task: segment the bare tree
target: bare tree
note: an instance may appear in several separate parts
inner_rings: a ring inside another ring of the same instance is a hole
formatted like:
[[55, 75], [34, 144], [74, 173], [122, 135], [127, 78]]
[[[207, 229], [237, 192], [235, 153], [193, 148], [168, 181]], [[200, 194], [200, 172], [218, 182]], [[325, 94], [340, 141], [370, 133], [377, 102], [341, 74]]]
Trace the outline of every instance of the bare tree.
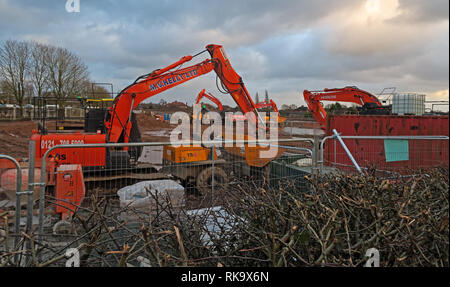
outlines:
[[20, 108], [20, 115], [23, 116], [23, 108], [26, 97], [30, 97], [34, 96], [41, 97], [52, 95], [60, 99], [71, 97], [81, 96], [91, 91], [86, 88], [90, 86], [87, 67], [78, 56], [66, 49], [33, 42], [9, 40], [0, 45], [0, 81], [2, 93], [2, 99], [17, 104]]
[[69, 97], [73, 97], [81, 95], [83, 93], [85, 85], [84, 84], [88, 79], [88, 72], [87, 67], [80, 58], [68, 50], [64, 48], [48, 47], [45, 59], [45, 64], [48, 72], [49, 90], [58, 98], [63, 99]]
[[49, 46], [39, 43], [33, 41], [31, 49], [31, 55], [30, 76], [31, 76], [34, 95], [38, 97], [42, 97], [48, 86], [48, 70], [46, 67], [45, 62], [49, 48]]
[[82, 94], [84, 95], [78, 97], [83, 98], [99, 100], [103, 100], [101, 101], [90, 101], [89, 103], [89, 107], [105, 108], [109, 107], [112, 103], [112, 101], [104, 100], [105, 99], [112, 99], [113, 97], [112, 92], [107, 90], [106, 88], [101, 85], [94, 83], [90, 81], [85, 81], [82, 85], [83, 90]]
[[2, 78], [0, 81], [0, 103], [5, 104], [14, 102], [13, 92], [9, 89], [9, 85], [8, 85], [7, 81]]
[[28, 42], [21, 42], [13, 40], [9, 40], [4, 43], [3, 47], [0, 47], [0, 76], [4, 79], [3, 83], [4, 85], [3, 89], [10, 93], [14, 96], [15, 102], [20, 108], [20, 115], [23, 115], [23, 109], [25, 93], [24, 85], [29, 73], [30, 57], [30, 46]]
[[259, 103], [260, 102], [258, 93], [256, 93], [255, 99], [256, 103]]
[[89, 81], [85, 83], [86, 87], [85, 86], [86, 94], [89, 98], [96, 99], [104, 99], [113, 98], [111, 91], [108, 91], [105, 87], [100, 84], [91, 82], [92, 81]]

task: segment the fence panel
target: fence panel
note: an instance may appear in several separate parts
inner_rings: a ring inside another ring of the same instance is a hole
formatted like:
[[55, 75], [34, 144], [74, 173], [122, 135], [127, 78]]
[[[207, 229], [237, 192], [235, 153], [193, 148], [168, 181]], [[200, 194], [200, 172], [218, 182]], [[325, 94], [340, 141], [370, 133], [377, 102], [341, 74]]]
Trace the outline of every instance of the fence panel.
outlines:
[[[15, 213], [14, 234], [9, 233], [8, 211], [4, 211], [11, 208], [11, 200], [8, 200], [8, 196], [6, 196], [6, 200], [0, 200], [5, 204], [0, 205], [0, 222], [4, 221], [0, 228], [4, 234], [0, 234], [0, 243], [3, 243], [3, 249], [0, 244], [0, 253], [7, 253], [17, 249], [18, 245], [18, 237], [20, 230], [21, 206], [22, 184], [22, 170], [18, 162], [13, 158], [9, 156], [0, 154], [0, 187], [1, 191], [7, 193], [14, 192], [15, 198]], [[3, 174], [1, 171], [3, 169], [11, 169], [11, 171], [15, 171], [15, 173]], [[14, 249], [10, 248], [9, 240], [13, 237], [14, 239]], [[15, 187], [14, 182], [13, 177], [15, 177]]]
[[[442, 166], [449, 167], [448, 140], [448, 136], [341, 136], [349, 150], [355, 159], [359, 166], [366, 169], [373, 168], [380, 170], [408, 173], [417, 170]], [[336, 167], [345, 170], [354, 170], [354, 166], [338, 140], [334, 138], [327, 137], [322, 144], [323, 148], [323, 165], [327, 166]]]
[[[93, 266], [121, 266], [126, 263], [136, 266], [179, 266], [185, 263], [184, 253], [194, 249], [201, 253], [197, 258], [213, 258], [219, 249], [233, 237], [229, 232], [238, 219], [226, 213], [222, 206], [227, 206], [231, 199], [244, 200], [249, 191], [287, 196], [284, 191], [310, 193], [308, 177], [313, 173], [315, 161], [315, 148], [313, 140], [300, 138], [268, 142], [269, 147], [277, 147], [275, 158], [260, 158], [255, 156], [256, 148], [249, 147], [238, 141], [231, 148], [221, 141], [212, 141], [194, 149], [181, 146], [176, 148], [170, 142], [114, 144], [80, 144], [56, 146], [48, 150], [40, 161], [41, 179], [34, 179], [46, 184], [40, 186], [39, 217], [39, 230], [22, 238], [27, 242], [23, 251], [22, 266], [64, 266], [70, 262], [65, 255], [68, 250], [73, 254], [82, 250], [82, 265]], [[361, 159], [373, 154], [378, 156], [379, 150], [368, 148], [386, 140], [407, 140], [409, 150], [429, 152], [428, 147], [448, 148], [448, 137], [408, 138], [394, 138], [342, 137], [346, 144], [362, 168], [370, 167]], [[321, 142], [325, 166], [345, 167], [348, 157], [338, 142], [329, 138]], [[393, 146], [388, 156], [390, 160], [403, 157], [395, 154], [403, 147]], [[394, 161], [388, 161], [384, 165], [378, 163], [377, 169], [387, 169], [398, 163]], [[365, 144], [364, 152], [355, 152], [356, 142]], [[68, 153], [76, 164], [65, 163]], [[430, 162], [434, 164], [441, 158], [430, 156]], [[79, 167], [87, 163], [101, 163], [96, 166]], [[330, 149], [338, 151], [330, 157], [326, 154]], [[417, 149], [415, 140], [425, 142]], [[5, 261], [1, 264], [12, 265], [13, 261]], [[433, 142], [443, 142], [439, 146]]]
[[[173, 147], [171, 143], [165, 143], [93, 144], [57, 146], [47, 150], [42, 161], [42, 169], [47, 169], [47, 173], [41, 173], [41, 181], [46, 182], [47, 187], [41, 187], [60, 198], [68, 187], [64, 185], [56, 185], [57, 181], [64, 182], [64, 174], [71, 174], [73, 178], [67, 181], [74, 190], [80, 186], [84, 186], [84, 192], [96, 192], [106, 197], [117, 196], [118, 189], [147, 180], [175, 180], [185, 188], [188, 195], [207, 195], [216, 186], [227, 185], [250, 180], [258, 186], [294, 176], [296, 170], [303, 175], [311, 171], [312, 159], [312, 143], [310, 139], [294, 139], [270, 145], [278, 150], [267, 159], [257, 157], [258, 148], [250, 146], [243, 147], [220, 147], [218, 143], [214, 146], [206, 148], [199, 146], [197, 148]], [[66, 166], [68, 162], [83, 165], [83, 170], [79, 171], [76, 166]], [[63, 205], [61, 201], [56, 201], [58, 205]], [[129, 151], [121, 150], [125, 146]], [[280, 158], [272, 162], [273, 157]], [[41, 192], [41, 196], [48, 193]], [[40, 204], [45, 204], [43, 199]], [[45, 208], [41, 206], [41, 211]], [[273, 169], [274, 173], [269, 172]]]

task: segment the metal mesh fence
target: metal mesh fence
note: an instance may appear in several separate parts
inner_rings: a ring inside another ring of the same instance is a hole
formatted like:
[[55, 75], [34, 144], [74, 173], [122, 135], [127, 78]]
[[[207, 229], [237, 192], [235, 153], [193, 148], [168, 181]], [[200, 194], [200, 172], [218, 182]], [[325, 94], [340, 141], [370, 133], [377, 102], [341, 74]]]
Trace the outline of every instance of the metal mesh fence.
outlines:
[[[276, 154], [267, 158], [255, 156], [258, 148], [235, 143], [234, 146], [221, 145], [189, 147], [184, 146], [174, 147], [167, 143], [156, 143], [89, 145], [71, 145], [56, 147], [46, 154], [44, 161], [37, 161], [33, 180], [27, 185], [22, 184], [24, 203], [27, 194], [33, 197], [31, 214], [24, 204], [16, 212], [16, 206], [0, 207], [0, 266], [63, 266], [75, 258], [66, 253], [82, 251], [77, 262], [87, 266], [148, 266], [211, 265], [211, 259], [217, 260], [219, 254], [228, 260], [233, 257], [233, 264], [245, 264], [246, 257], [241, 258], [236, 255], [236, 249], [247, 250], [245, 246], [237, 246], [233, 254], [227, 252], [235, 242], [246, 242], [233, 236], [236, 225], [241, 230], [245, 229], [245, 222], [240, 219], [239, 214], [248, 213], [244, 210], [230, 208], [237, 202], [245, 201], [248, 196], [258, 196], [281, 199], [289, 194], [311, 193], [311, 179], [318, 167], [318, 141], [302, 138], [282, 140], [267, 147], [276, 147]], [[380, 176], [389, 176], [398, 172], [406, 174], [419, 168], [442, 166], [448, 167], [448, 138], [386, 138], [342, 137], [349, 151], [363, 171], [376, 170]], [[323, 166], [322, 172], [333, 171], [355, 172], [355, 168], [339, 141], [334, 138], [322, 140]], [[2, 188], [10, 188], [14, 194], [14, 176], [5, 177], [2, 172]], [[268, 214], [272, 212], [270, 206], [266, 206]]]
[[[185, 147], [174, 149], [167, 143], [141, 143], [137, 146], [122, 147], [118, 145], [111, 147], [76, 145], [54, 148], [41, 160], [37, 158], [34, 179], [38, 184], [33, 185], [33, 218], [24, 218], [25, 213], [23, 205], [17, 213], [22, 216], [17, 222], [27, 223], [32, 229], [25, 229], [25, 223], [15, 232], [8, 228], [8, 238], [0, 250], [0, 265], [43, 266], [56, 266], [65, 264], [67, 257], [64, 252], [71, 248], [79, 248], [81, 244], [92, 244], [88, 266], [104, 266], [117, 265], [120, 260], [120, 251], [132, 246], [144, 252], [146, 239], [142, 232], [143, 226], [163, 237], [167, 230], [160, 230], [154, 226], [171, 221], [176, 224], [199, 224], [199, 213], [202, 221], [212, 221], [215, 228], [221, 228], [229, 218], [218, 219], [212, 210], [225, 204], [231, 194], [236, 198], [245, 190], [263, 190], [271, 192], [283, 187], [308, 192], [308, 184], [304, 178], [313, 170], [312, 150], [313, 145], [310, 139], [297, 139], [271, 145], [276, 148], [275, 154], [268, 158], [258, 158], [255, 154], [258, 148], [245, 146], [223, 147], [219, 146], [191, 148]], [[198, 244], [204, 244], [204, 236], [213, 240], [213, 235], [206, 235], [198, 225], [195, 230], [202, 235]], [[213, 251], [206, 249], [205, 256], [210, 256]], [[14, 214], [14, 208], [10, 206], [8, 214]], [[6, 226], [15, 221], [8, 219]], [[200, 160], [188, 160], [190, 156]], [[252, 155], [246, 159], [245, 153]], [[178, 244], [172, 248], [179, 250]], [[174, 242], [165, 242], [168, 246]], [[176, 231], [172, 229], [167, 235]]]
[[[382, 138], [373, 137], [343, 136], [342, 138], [346, 146], [356, 162], [363, 171], [372, 170], [387, 175], [396, 172], [406, 175], [421, 169], [428, 169], [436, 167], [449, 167], [448, 141], [448, 137], [388, 137]], [[357, 171], [345, 149], [336, 138], [330, 138], [323, 143], [323, 165], [326, 167], [331, 167], [350, 172]]]

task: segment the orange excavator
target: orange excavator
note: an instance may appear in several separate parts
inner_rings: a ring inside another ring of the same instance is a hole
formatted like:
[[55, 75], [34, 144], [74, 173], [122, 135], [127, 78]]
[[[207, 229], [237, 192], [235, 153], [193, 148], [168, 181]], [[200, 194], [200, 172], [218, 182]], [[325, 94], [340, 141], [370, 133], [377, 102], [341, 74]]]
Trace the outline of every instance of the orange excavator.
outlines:
[[[210, 93], [205, 92], [204, 88], [198, 95], [196, 99], [195, 104], [199, 104], [202, 99], [205, 98], [209, 99], [211, 102], [215, 103], [220, 112], [223, 112], [223, 106], [221, 102], [214, 96]], [[259, 109], [270, 107], [274, 110], [273, 111], [277, 113], [278, 117], [278, 121], [279, 123], [283, 122], [287, 119], [279, 116], [279, 111], [275, 102], [271, 99], [270, 100], [258, 103], [255, 104], [256, 108]], [[235, 115], [231, 117], [234, 120], [238, 119], [245, 120], [244, 116]], [[266, 116], [266, 121], [269, 121], [270, 117]]]
[[[193, 56], [184, 56], [178, 61], [164, 68], [158, 69], [139, 77], [130, 85], [121, 91], [115, 98], [111, 106], [106, 112], [104, 120], [100, 120], [98, 115], [92, 117], [87, 114], [86, 121], [93, 121], [84, 125], [90, 128], [83, 133], [55, 133], [49, 134], [35, 131], [31, 138], [36, 142], [36, 156], [39, 161], [48, 149], [58, 144], [109, 143], [126, 143], [132, 141], [139, 141], [140, 136], [133, 118], [133, 111], [142, 101], [214, 70], [220, 82], [220, 87], [223, 93], [230, 94], [243, 113], [252, 112], [255, 116], [251, 120], [257, 122], [262, 121], [256, 106], [239, 75], [235, 72], [221, 45], [206, 45], [205, 50]], [[68, 149], [59, 154], [59, 164], [79, 164], [84, 168], [101, 168], [110, 167], [114, 168], [116, 164], [123, 164], [130, 161], [130, 156], [138, 158], [140, 152], [124, 147], [112, 151], [102, 148], [80, 149]], [[184, 68], [180, 67], [204, 52], [208, 52], [211, 57], [201, 62]], [[102, 111], [94, 111], [97, 113]]]
[[256, 104], [257, 108], [260, 109], [268, 107], [272, 107], [273, 111], [277, 113], [279, 113], [279, 111], [276, 104], [275, 103], [271, 98], [270, 100], [257, 103]]
[[[279, 111], [275, 102], [271, 99], [270, 100], [257, 103], [256, 102], [256, 107], [259, 109], [268, 108], [272, 108], [274, 112], [276, 112], [278, 116], [278, 123], [280, 124], [286, 121], [286, 118], [279, 115]], [[269, 118], [267, 115], [266, 120], [270, 119]]]
[[[202, 99], [205, 98], [209, 99], [212, 102], [216, 104], [219, 111], [223, 111], [223, 106], [221, 102], [214, 96], [210, 93], [205, 92], [204, 88], [198, 95], [196, 99], [195, 104], [199, 104]], [[275, 112], [278, 113], [279, 111], [275, 102], [271, 99], [268, 101], [260, 102], [255, 104], [258, 109], [260, 109], [268, 107], [272, 107]]]
[[[279, 111], [275, 102], [271, 99], [270, 100], [257, 103], [256, 102], [256, 107], [259, 109], [268, 108], [272, 108], [275, 113], [277, 113], [278, 121], [279, 125], [280, 124], [286, 121], [286, 118], [279, 115]], [[267, 121], [271, 118], [268, 116], [266, 116], [266, 121]]]
[[371, 94], [354, 86], [348, 86], [343, 88], [334, 88], [317, 91], [312, 91], [304, 90], [303, 95], [309, 109], [315, 118], [319, 123], [321, 128], [325, 130], [327, 123], [327, 113], [325, 110], [321, 101], [331, 101], [355, 103], [362, 106], [362, 114], [389, 114], [388, 108], [382, 105], [378, 98]]
[[[221, 102], [214, 96], [210, 93], [205, 92], [205, 89], [203, 89], [198, 95], [195, 101], [195, 104], [198, 105], [201, 101], [204, 98], [208, 99], [216, 105], [222, 115], [222, 119], [223, 117], [223, 106]], [[204, 110], [205, 111], [209, 111], [204, 104], [203, 106], [202, 104], [201, 113], [200, 111], [199, 115], [193, 114], [193, 119], [196, 119], [198, 116], [200, 120], [201, 119], [202, 119]]]
[[215, 97], [210, 93], [206, 93], [204, 88], [198, 95], [196, 99], [195, 104], [199, 104], [200, 102], [203, 98], [204, 97], [208, 99], [217, 105], [217, 108], [220, 110], [218, 111], [223, 111], [223, 106], [221, 102]]

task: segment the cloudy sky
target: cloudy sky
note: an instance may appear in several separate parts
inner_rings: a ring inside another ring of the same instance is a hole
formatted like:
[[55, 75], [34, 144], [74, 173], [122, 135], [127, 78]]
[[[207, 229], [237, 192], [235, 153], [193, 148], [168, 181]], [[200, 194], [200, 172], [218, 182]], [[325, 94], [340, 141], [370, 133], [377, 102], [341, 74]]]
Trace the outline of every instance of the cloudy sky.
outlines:
[[[80, 13], [68, 13], [65, 8], [67, 0], [0, 0], [0, 41], [11, 39], [37, 41], [67, 48], [80, 56], [88, 66], [93, 81], [114, 83], [114, 91], [119, 91], [140, 75], [171, 64], [184, 55], [195, 54], [211, 43], [223, 45], [233, 67], [242, 77], [253, 98], [257, 91], [261, 97], [266, 89], [279, 106], [283, 104], [304, 104], [302, 91], [353, 85], [377, 95], [384, 87], [396, 87], [398, 92], [417, 92], [427, 94], [427, 100], [449, 100], [449, 0], [308, 0], [277, 1], [271, 0], [184, 1], [170, 0], [146, 1], [130, 0], [126, 1], [112, 0], [106, 1], [80, 0]], [[205, 88], [220, 98], [224, 104], [234, 104], [230, 98], [217, 91], [214, 72], [153, 97], [153, 103], [163, 99], [170, 101], [177, 99], [191, 104], [201, 89]], [[205, 58], [199, 57], [190, 62], [194, 64]]]

